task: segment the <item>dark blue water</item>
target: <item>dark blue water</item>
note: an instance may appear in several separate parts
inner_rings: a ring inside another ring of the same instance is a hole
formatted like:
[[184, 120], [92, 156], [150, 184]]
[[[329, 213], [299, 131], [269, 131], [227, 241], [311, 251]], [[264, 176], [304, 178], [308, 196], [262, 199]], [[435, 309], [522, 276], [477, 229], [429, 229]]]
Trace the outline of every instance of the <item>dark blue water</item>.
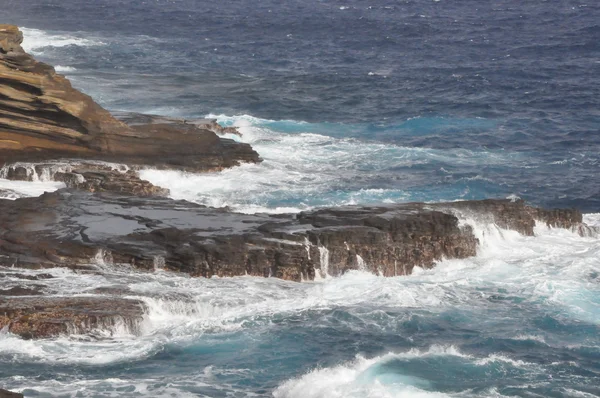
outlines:
[[[341, 204], [472, 199], [516, 195], [538, 205], [576, 207], [588, 213], [600, 212], [600, 3], [593, 1], [350, 0], [319, 1], [65, 0], [5, 0], [0, 8], [0, 21], [24, 26], [26, 49], [50, 64], [108, 109], [146, 112], [191, 118], [213, 115], [223, 124], [237, 126], [265, 160], [261, 165], [247, 165], [221, 173], [197, 175], [148, 170], [142, 176], [171, 189], [174, 197], [245, 211], [288, 211]], [[151, 308], [141, 331], [108, 330], [98, 337], [68, 337], [33, 342], [0, 335], [0, 384], [34, 396], [379, 397], [600, 397], [600, 242], [597, 237], [580, 238], [569, 232], [540, 230], [534, 239], [479, 225], [476, 229], [484, 245], [475, 259], [443, 262], [434, 270], [408, 277], [382, 278], [358, 272], [317, 283], [290, 283], [270, 279], [244, 278], [205, 280], [154, 274], [117, 273], [113, 276], [84, 275], [55, 269], [54, 290], [63, 294], [85, 294], [99, 286], [125, 285]]]
[[[48, 0], [7, 0], [0, 14], [2, 20], [30, 28], [94, 39], [105, 45], [47, 47], [40, 41], [37, 56], [54, 64], [78, 68], [68, 74], [76, 84], [110, 109], [135, 110], [191, 117], [210, 114], [234, 116], [248, 114], [261, 119], [340, 123], [334, 130], [319, 128], [317, 133], [419, 148], [487, 150], [515, 153], [528, 159], [498, 169], [483, 162], [474, 168], [429, 163], [423, 170], [412, 171], [426, 184], [449, 193], [442, 198], [460, 197], [460, 178], [479, 176], [491, 180], [485, 187], [474, 180], [465, 199], [516, 194], [538, 204], [550, 206], [575, 206], [589, 212], [600, 209], [598, 150], [600, 143], [600, 5], [592, 1], [401, 1], [244, 1], [212, 2], [185, 0], [162, 1], [102, 0], [92, 2]], [[382, 187], [423, 191], [420, 187], [386, 178]], [[441, 167], [453, 175], [438, 175]], [[423, 200], [419, 193], [410, 199]]]

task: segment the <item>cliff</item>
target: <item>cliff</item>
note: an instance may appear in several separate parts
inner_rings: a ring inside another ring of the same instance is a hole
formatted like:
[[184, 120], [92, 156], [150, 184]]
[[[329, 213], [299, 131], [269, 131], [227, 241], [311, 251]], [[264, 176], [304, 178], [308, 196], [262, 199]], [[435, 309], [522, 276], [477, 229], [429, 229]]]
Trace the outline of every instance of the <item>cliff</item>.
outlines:
[[153, 122], [130, 125], [118, 120], [89, 97], [73, 88], [65, 77], [56, 73], [53, 67], [37, 61], [20, 47], [24, 37], [16, 26], [0, 25], [0, 166], [20, 161], [32, 162], [68, 158], [101, 160], [134, 165], [149, 165], [161, 168], [173, 168], [194, 171], [209, 171], [237, 165], [241, 162], [259, 162], [258, 154], [248, 145], [221, 138], [215, 132], [215, 125], [176, 123], [166, 120], [162, 123]]

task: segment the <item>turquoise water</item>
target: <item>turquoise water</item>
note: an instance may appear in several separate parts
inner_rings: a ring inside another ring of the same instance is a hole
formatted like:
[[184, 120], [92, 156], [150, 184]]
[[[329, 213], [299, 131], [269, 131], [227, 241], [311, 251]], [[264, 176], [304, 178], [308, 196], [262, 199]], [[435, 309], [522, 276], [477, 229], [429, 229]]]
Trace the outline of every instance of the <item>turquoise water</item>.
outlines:
[[[24, 27], [26, 50], [45, 61], [108, 109], [162, 114], [190, 119], [211, 116], [226, 125], [238, 127], [243, 137], [229, 137], [252, 144], [264, 162], [201, 175], [152, 170], [141, 171], [144, 178], [171, 189], [172, 197], [243, 212], [293, 212], [323, 206], [515, 197], [543, 206], [578, 207], [597, 226], [600, 209], [600, 113], [600, 8], [594, 1], [454, 1], [317, 0], [209, 2], [192, 0], [133, 1], [9, 0], [0, 11], [1, 20]], [[135, 331], [121, 324], [87, 335], [28, 341], [0, 331], [0, 386], [41, 397], [341, 397], [600, 397], [600, 242], [597, 236], [579, 237], [568, 231], [539, 229], [533, 238], [474, 222], [482, 244], [476, 258], [439, 262], [435, 269], [390, 279], [355, 271], [319, 282], [294, 283], [268, 278], [195, 279], [159, 271], [146, 273], [99, 263], [100, 274], [45, 269], [56, 277], [45, 281], [49, 293], [59, 295], [93, 294], [94, 288], [106, 286], [130, 289], [130, 296], [144, 300], [149, 310]], [[12, 189], [9, 197], [37, 195], [60, 186], [46, 181], [25, 186], [0, 180], [0, 187]], [[2, 286], [22, 285], [24, 281], [4, 276]]]
[[[147, 273], [101, 265], [106, 275], [55, 269], [27, 273], [51, 272], [55, 277], [44, 281], [61, 294], [90, 294], [94, 288], [105, 286], [130, 289], [129, 297], [143, 299], [149, 310], [136, 331], [117, 326], [98, 331], [94, 336], [74, 336], [28, 342], [7, 334], [0, 336], [1, 384], [33, 396], [191, 396], [219, 397], [256, 396], [295, 397], [502, 397], [506, 396], [589, 397], [600, 395], [600, 333], [600, 289], [598, 284], [600, 245], [599, 237], [581, 237], [565, 230], [536, 229], [537, 237], [527, 237], [470, 220], [483, 243], [475, 259], [441, 261], [435, 269], [391, 279], [356, 271], [320, 282], [295, 283], [275, 279], [247, 277], [202, 279], [158, 271]], [[598, 223], [598, 215], [586, 217], [589, 223]], [[21, 284], [22, 280], [4, 279], [9, 284]]]

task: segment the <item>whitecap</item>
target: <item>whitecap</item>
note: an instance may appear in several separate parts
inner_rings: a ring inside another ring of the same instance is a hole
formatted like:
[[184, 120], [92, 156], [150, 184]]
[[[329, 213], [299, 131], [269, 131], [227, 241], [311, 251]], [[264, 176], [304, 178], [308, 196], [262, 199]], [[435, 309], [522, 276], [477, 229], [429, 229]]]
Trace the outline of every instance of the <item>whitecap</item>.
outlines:
[[[337, 131], [341, 136], [346, 127], [342, 125], [314, 124], [301, 121], [260, 119], [249, 115], [232, 116], [220, 115], [206, 115], [224, 125], [237, 127], [243, 137], [230, 136], [229, 138], [251, 144], [264, 161], [259, 164], [246, 164], [219, 172], [198, 174], [146, 169], [140, 173], [142, 178], [170, 190], [173, 198], [186, 200], [213, 207], [227, 207], [235, 211], [247, 213], [266, 212], [275, 213], [296, 212], [324, 206], [333, 206], [387, 202], [392, 203], [415, 200], [412, 193], [401, 188], [372, 189], [361, 182], [379, 178], [394, 169], [403, 169], [435, 163], [449, 163], [477, 167], [481, 162], [503, 164], [513, 155], [488, 152], [477, 152], [460, 149], [454, 150], [442, 150], [409, 147], [373, 142], [365, 142], [350, 138], [337, 138]], [[334, 137], [326, 134], [332, 131], [336, 132]], [[478, 180], [486, 180], [479, 175]]]
[[35, 29], [20, 27], [24, 37], [22, 45], [23, 49], [28, 52], [35, 55], [42, 54], [44, 49], [50, 47], [82, 46], [83, 47], [106, 45], [102, 41], [86, 37], [81, 37], [85, 34], [81, 32], [51, 32]]
[[54, 66], [56, 72], [61, 73], [69, 73], [77, 71], [77, 69], [73, 67], [69, 66], [56, 65], [55, 68]]
[[46, 192], [52, 192], [65, 187], [65, 184], [61, 182], [45, 181], [13, 181], [0, 178], [0, 199], [10, 199], [12, 200], [24, 197], [34, 197], [39, 196]]

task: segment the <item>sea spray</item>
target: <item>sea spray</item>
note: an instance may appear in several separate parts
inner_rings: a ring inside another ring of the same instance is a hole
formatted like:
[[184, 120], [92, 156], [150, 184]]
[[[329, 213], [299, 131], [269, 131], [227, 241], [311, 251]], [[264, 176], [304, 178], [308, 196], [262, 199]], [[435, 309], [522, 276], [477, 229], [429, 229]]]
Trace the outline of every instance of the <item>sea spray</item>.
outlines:
[[322, 246], [319, 246], [318, 248], [320, 256], [320, 267], [321, 276], [322, 278], [326, 278], [330, 276], [329, 271], [329, 251], [326, 247]]

